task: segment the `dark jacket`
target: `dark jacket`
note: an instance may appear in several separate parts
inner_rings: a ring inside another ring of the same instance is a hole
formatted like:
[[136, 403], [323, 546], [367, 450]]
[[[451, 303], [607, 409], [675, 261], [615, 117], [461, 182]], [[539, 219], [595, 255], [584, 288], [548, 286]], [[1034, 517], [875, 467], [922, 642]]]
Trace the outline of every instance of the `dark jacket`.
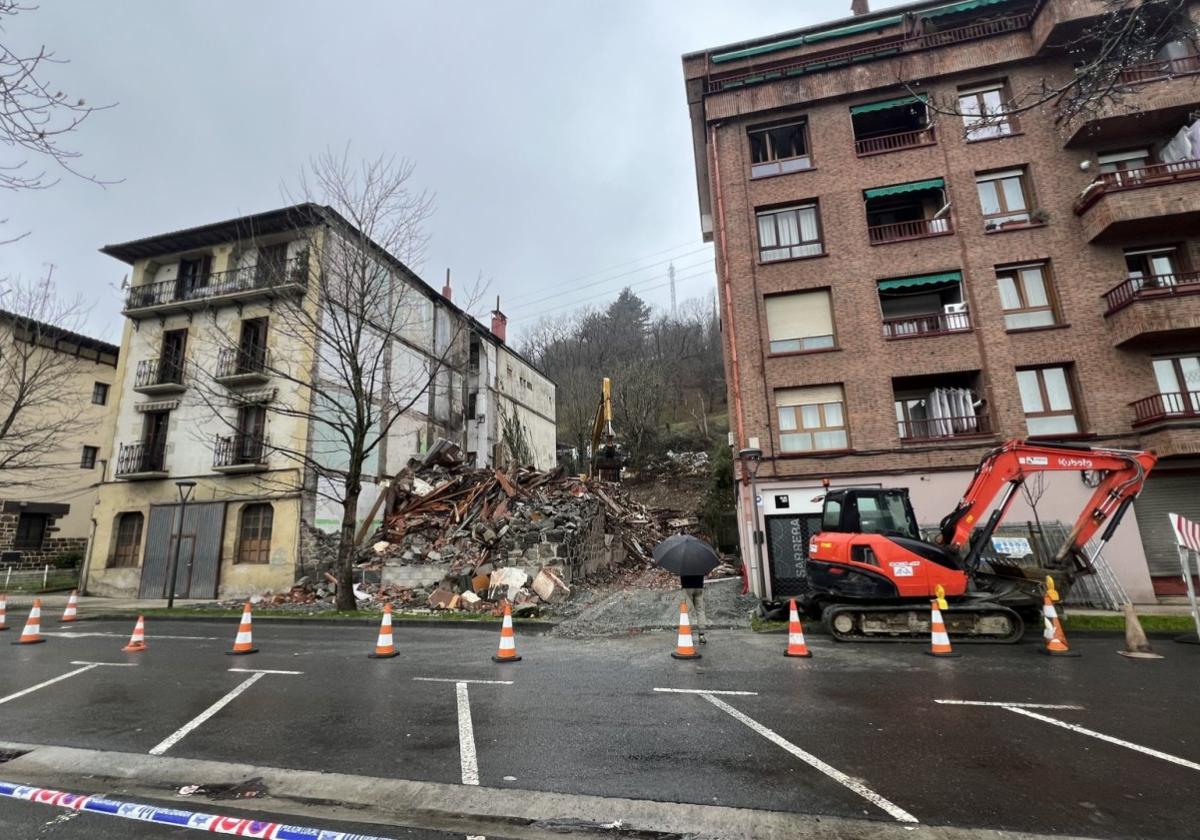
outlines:
[[691, 575], [687, 576], [681, 576], [681, 588], [688, 589], [698, 589], [703, 587], [704, 577], [703, 575]]

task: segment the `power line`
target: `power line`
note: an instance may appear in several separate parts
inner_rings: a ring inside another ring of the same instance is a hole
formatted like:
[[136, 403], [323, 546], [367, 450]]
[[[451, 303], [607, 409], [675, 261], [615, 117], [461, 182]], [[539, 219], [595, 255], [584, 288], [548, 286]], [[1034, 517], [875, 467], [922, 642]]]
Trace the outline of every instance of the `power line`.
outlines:
[[[598, 294], [574, 300], [570, 302], [524, 315], [510, 316], [512, 321], [527, 320], [542, 315], [548, 314], [566, 309], [576, 308], [582, 303], [616, 294], [618, 290], [610, 290]], [[661, 282], [651, 286], [642, 286], [643, 283], [660, 279], [658, 278], [650, 278], [639, 283], [630, 284], [626, 287], [631, 289], [638, 288], [638, 292], [646, 292], [668, 287], [671, 281]], [[677, 276], [676, 281], [711, 277], [715, 280], [715, 273], [710, 275], [708, 271], [702, 271], [689, 275]]]
[[[518, 311], [541, 305], [548, 300], [576, 293], [579, 289], [566, 289], [547, 295], [541, 295], [537, 301], [532, 301], [512, 307], [513, 311]], [[661, 275], [648, 277], [632, 281], [624, 281], [620, 283], [620, 287], [634, 287], [641, 284], [661, 279]], [[697, 263], [685, 266], [678, 269], [680, 271], [701, 267], [712, 267], [712, 263], [709, 259]], [[618, 276], [587, 285], [593, 286], [613, 280], [621, 279]], [[618, 289], [614, 288], [608, 291], [615, 291]], [[601, 292], [602, 296], [608, 292]]]
[[[564, 282], [570, 284], [606, 273], [610, 271], [649, 259], [664, 254], [670, 253], [694, 245], [694, 240], [621, 262], [607, 267], [575, 277]], [[526, 296], [530, 293], [523, 293], [513, 297], [517, 298]]]
[[[555, 288], [564, 289], [568, 291], [583, 289], [609, 282], [613, 280], [643, 272], [647, 270], [667, 264], [676, 259], [680, 259], [700, 253], [709, 251], [709, 247], [705, 246], [691, 251], [620, 273], [579, 285], [572, 285], [573, 280], [562, 284], [555, 284]], [[532, 291], [513, 296], [507, 303], [525, 298], [538, 296], [543, 294], [539, 291]]]

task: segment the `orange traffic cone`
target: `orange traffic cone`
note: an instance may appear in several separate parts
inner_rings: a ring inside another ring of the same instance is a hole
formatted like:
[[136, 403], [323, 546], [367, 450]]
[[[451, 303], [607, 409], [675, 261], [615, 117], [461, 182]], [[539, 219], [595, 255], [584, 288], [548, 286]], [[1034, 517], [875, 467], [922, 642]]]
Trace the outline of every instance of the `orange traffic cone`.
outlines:
[[6, 595], [0, 593], [0, 631], [7, 631], [9, 628], [6, 622]]
[[227, 652], [227, 655], [246, 655], [255, 653], [259, 650], [252, 646], [252, 625], [251, 604], [246, 602], [233, 649]]
[[126, 646], [122, 648], [122, 652], [141, 652], [146, 650], [144, 623], [143, 616], [139, 615], [129, 642]]
[[927, 653], [932, 656], [939, 657], [955, 657], [959, 655], [953, 652], [940, 609], [947, 607], [944, 597], [944, 589], [939, 585], [936, 590], [936, 597], [931, 600], [931, 648]]
[[72, 590], [69, 596], [64, 613], [60, 620], [61, 623], [73, 622], [77, 620], [77, 590]]
[[392, 658], [398, 656], [393, 643], [392, 630], [392, 606], [390, 603], [385, 605], [378, 637], [374, 652], [368, 654], [368, 658]]
[[701, 658], [701, 654], [697, 652], [693, 640], [689, 615], [686, 601], [681, 600], [679, 626], [676, 650], [671, 653], [672, 658], [681, 659], [696, 659]]
[[521, 657], [516, 653], [514, 632], [510, 604], [506, 601], [504, 605], [504, 614], [498, 652], [492, 657], [493, 661], [499, 663], [520, 661]]
[[1079, 656], [1079, 654], [1070, 650], [1054, 605], [1060, 597], [1055, 588], [1053, 578], [1047, 576], [1043, 608], [1044, 633], [1043, 631], [1044, 644], [1040, 652], [1055, 656]]
[[40, 634], [40, 628], [41, 606], [40, 599], [35, 599], [20, 638], [12, 644], [18, 645], [42, 643], [46, 641]]
[[796, 603], [792, 598], [789, 602], [789, 616], [788, 643], [784, 655], [788, 657], [799, 657], [808, 658], [812, 656], [806, 645]]

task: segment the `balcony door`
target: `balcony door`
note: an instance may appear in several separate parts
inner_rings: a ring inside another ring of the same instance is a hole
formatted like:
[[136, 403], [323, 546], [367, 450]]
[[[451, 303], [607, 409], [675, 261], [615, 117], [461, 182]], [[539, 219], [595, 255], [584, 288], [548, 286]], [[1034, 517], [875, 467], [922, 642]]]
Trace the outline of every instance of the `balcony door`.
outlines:
[[1185, 356], [1154, 359], [1153, 364], [1157, 384], [1164, 412], [1168, 414], [1200, 412], [1200, 355]]
[[181, 383], [186, 350], [188, 329], [180, 329], [167, 331], [163, 333], [159, 364], [158, 383]]
[[267, 335], [267, 318], [256, 318], [243, 321], [239, 342], [239, 349], [238, 368], [239, 372], [253, 372], [262, 370], [264, 365]]
[[143, 416], [143, 469], [150, 470], [157, 470], [162, 468], [162, 463], [166, 445], [170, 411], [159, 411], [155, 412], [146, 412]]
[[177, 283], [177, 298], [182, 300], [202, 295], [204, 290], [209, 284], [211, 276], [211, 255], [203, 255], [198, 257], [182, 259], [179, 264]]
[[1139, 250], [1126, 250], [1125, 255], [1127, 275], [1135, 289], [1176, 286], [1178, 269], [1178, 250], [1174, 247], [1163, 248]]
[[265, 433], [266, 411], [263, 406], [245, 406], [239, 409], [238, 422], [237, 456], [240, 463], [260, 463], [261, 453]]

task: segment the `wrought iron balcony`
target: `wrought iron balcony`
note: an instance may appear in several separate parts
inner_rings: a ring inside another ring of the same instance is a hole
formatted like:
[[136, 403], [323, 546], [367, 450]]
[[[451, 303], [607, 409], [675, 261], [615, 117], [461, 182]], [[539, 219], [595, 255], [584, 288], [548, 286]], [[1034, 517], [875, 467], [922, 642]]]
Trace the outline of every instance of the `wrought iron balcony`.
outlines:
[[228, 386], [247, 384], [260, 384], [269, 380], [269, 350], [257, 347], [248, 349], [230, 347], [219, 350], [217, 365], [214, 379]]
[[1200, 160], [1192, 159], [1166, 163], [1155, 164], [1137, 169], [1123, 170], [1100, 174], [1084, 191], [1075, 203], [1074, 212], [1078, 215], [1082, 215], [1107, 194], [1126, 190], [1146, 188], [1200, 179]]
[[1200, 73], [1200, 55], [1193, 54], [1177, 58], [1154, 60], [1126, 68], [1120, 73], [1120, 82], [1124, 84], [1133, 85], [1185, 75]]
[[923, 219], [873, 226], [868, 227], [869, 240], [872, 245], [953, 234], [952, 220], [948, 217], [933, 219]]
[[267, 438], [261, 435], [238, 433], [227, 436], [217, 436], [214, 448], [213, 469], [219, 472], [239, 472], [260, 470], [266, 467], [269, 444]]
[[985, 436], [993, 434], [989, 416], [985, 412], [969, 417], [950, 417], [931, 419], [898, 421], [899, 438], [905, 442], [942, 440], [962, 437]]
[[958, 313], [940, 313], [923, 315], [883, 318], [883, 331], [885, 339], [902, 339], [924, 337], [965, 332], [972, 330], [969, 314], [965, 311]]
[[921, 129], [871, 137], [855, 140], [855, 147], [856, 155], [861, 157], [932, 145], [936, 143], [936, 138], [934, 128], [931, 126]]
[[134, 479], [141, 478], [161, 478], [167, 475], [165, 463], [165, 440], [160, 441], [148, 441], [120, 445], [117, 460], [115, 474], [118, 478]]
[[142, 360], [138, 362], [133, 390], [147, 394], [161, 394], [181, 392], [187, 388], [184, 382], [184, 360], [167, 357]]
[[1180, 419], [1200, 419], [1200, 391], [1182, 392], [1160, 393], [1131, 403], [1135, 413], [1134, 427], [1140, 427], [1167, 420]]
[[170, 307], [175, 308], [193, 308], [229, 300], [243, 299], [278, 292], [303, 290], [307, 288], [309, 268], [308, 253], [302, 253], [280, 264], [257, 264], [190, 278], [186, 277], [131, 287], [127, 293], [124, 309], [126, 313]]
[[1136, 301], [1200, 294], [1200, 272], [1182, 272], [1166, 275], [1151, 275], [1129, 278], [1103, 294], [1107, 304], [1106, 315], [1112, 314]]

